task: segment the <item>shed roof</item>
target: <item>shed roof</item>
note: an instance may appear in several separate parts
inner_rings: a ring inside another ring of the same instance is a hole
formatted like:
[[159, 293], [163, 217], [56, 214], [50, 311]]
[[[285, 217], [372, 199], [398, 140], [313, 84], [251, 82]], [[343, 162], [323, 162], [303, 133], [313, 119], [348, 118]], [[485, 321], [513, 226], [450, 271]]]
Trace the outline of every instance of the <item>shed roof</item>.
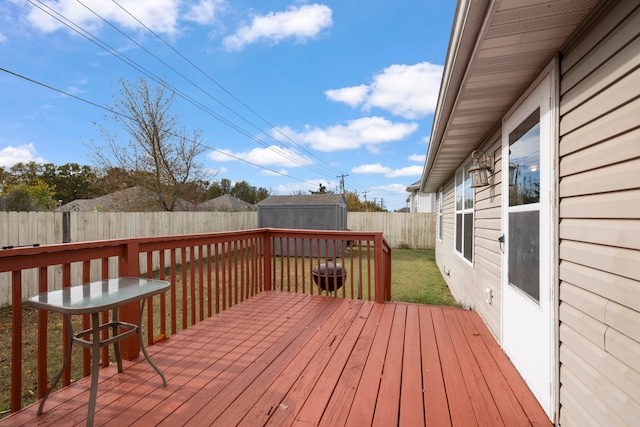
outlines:
[[303, 205], [307, 204], [320, 205], [331, 205], [346, 204], [344, 197], [340, 194], [312, 194], [308, 195], [297, 195], [275, 196], [270, 196], [258, 203], [258, 206], [293, 205]]

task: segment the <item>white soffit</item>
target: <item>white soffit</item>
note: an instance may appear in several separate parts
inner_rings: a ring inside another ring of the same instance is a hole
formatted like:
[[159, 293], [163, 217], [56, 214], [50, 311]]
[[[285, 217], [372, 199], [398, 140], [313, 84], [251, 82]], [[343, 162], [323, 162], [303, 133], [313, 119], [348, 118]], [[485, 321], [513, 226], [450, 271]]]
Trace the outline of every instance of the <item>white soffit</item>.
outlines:
[[[503, 116], [536, 76], [548, 63], [571, 34], [598, 2], [598, 0], [568, 0], [558, 1], [514, 0], [490, 1], [484, 9], [473, 8], [474, 0], [469, 1], [461, 0], [455, 17], [453, 34], [458, 35], [450, 43], [445, 71], [431, 135], [429, 150], [422, 179], [422, 191], [435, 193], [469, 155], [500, 123]], [[485, 16], [475, 16], [475, 21], [483, 18], [483, 23], [475, 40], [470, 39], [471, 34], [465, 35], [465, 31], [477, 31], [466, 28], [468, 22], [474, 22], [474, 14]], [[460, 44], [475, 42], [475, 47], [467, 50], [471, 57], [460, 55], [465, 47]]]

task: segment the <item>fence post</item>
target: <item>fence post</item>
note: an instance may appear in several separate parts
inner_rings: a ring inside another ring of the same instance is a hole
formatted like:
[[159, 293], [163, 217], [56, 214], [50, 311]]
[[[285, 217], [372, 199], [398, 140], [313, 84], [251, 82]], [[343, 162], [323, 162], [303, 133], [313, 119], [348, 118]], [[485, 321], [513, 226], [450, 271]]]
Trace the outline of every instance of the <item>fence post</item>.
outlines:
[[[123, 250], [118, 261], [118, 271], [120, 277], [140, 277], [139, 256], [139, 245], [137, 240], [129, 240], [127, 244], [123, 246]], [[139, 341], [137, 336], [132, 336], [125, 339], [121, 342], [121, 353], [123, 358], [130, 361], [136, 359], [139, 355], [140, 348]], [[135, 324], [140, 323], [140, 303], [136, 302], [123, 307], [119, 309], [119, 320]], [[153, 309], [151, 306], [146, 309]]]

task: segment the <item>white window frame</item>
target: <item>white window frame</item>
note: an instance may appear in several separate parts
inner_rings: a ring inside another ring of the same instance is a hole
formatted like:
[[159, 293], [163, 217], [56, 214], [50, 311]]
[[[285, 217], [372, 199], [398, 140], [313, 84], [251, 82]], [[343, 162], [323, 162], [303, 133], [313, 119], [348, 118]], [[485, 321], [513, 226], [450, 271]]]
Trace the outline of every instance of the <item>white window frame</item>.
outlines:
[[471, 186], [471, 179], [468, 171], [471, 165], [471, 161], [456, 171], [454, 193], [455, 193], [454, 208], [454, 251], [465, 260], [473, 265], [474, 255], [474, 219], [475, 191]]

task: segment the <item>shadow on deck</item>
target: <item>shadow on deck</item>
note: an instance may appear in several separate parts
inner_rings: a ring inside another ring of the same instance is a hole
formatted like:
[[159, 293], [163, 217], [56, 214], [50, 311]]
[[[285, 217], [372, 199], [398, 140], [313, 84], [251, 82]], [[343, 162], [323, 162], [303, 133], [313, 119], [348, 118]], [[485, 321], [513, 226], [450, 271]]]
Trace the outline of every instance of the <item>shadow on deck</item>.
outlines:
[[[118, 374], [115, 364], [101, 371], [95, 422], [102, 426], [157, 426], [306, 425], [459, 426], [505, 426], [552, 425], [477, 313], [454, 308], [398, 303], [377, 304], [373, 302], [279, 292], [263, 292], [222, 313], [199, 323], [149, 348], [149, 353], [168, 378], [167, 388], [143, 357], [125, 364], [125, 372]], [[90, 381], [88, 377], [51, 395], [46, 403], [44, 415], [36, 416], [37, 403], [0, 421], [1, 426], [81, 425], [85, 423]]]

